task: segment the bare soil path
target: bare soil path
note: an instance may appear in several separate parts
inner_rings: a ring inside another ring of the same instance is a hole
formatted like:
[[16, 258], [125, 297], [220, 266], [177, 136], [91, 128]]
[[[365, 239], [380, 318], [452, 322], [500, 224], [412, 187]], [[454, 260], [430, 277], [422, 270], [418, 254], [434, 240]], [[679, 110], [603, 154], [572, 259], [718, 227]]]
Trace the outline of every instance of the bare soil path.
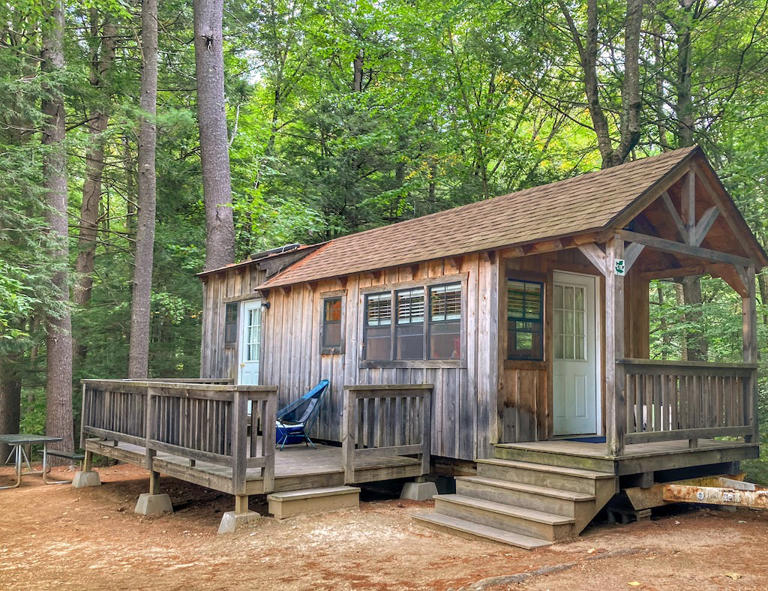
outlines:
[[[768, 589], [768, 512], [703, 510], [630, 525], [593, 527], [576, 541], [530, 552], [482, 541], [465, 539], [416, 526], [409, 516], [431, 504], [393, 501], [361, 503], [361, 510], [306, 517], [279, 522], [267, 517], [252, 531], [225, 537], [215, 534], [222, 512], [231, 509], [232, 498], [169, 478], [161, 480], [164, 491], [170, 494], [176, 510], [175, 514], [151, 519], [132, 513], [138, 493], [146, 491], [147, 473], [129, 465], [100, 468], [103, 487], [77, 490], [65, 485], [43, 486], [38, 477], [28, 476], [20, 489], [0, 491], [0, 589], [123, 589], [184, 590], [255, 589], [261, 590], [432, 589], [557, 589], [603, 591], [614, 589]], [[10, 480], [11, 469], [1, 468], [0, 485]]]

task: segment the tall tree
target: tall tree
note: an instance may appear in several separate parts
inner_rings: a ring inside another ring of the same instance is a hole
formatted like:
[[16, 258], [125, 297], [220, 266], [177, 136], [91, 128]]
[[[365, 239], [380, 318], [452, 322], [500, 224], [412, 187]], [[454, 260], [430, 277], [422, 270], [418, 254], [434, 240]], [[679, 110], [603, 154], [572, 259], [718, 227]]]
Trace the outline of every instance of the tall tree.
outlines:
[[196, 67], [198, 120], [200, 133], [201, 158], [206, 220], [206, 269], [220, 267], [235, 261], [235, 239], [228, 146], [224, 90], [223, 34], [222, 30], [223, 0], [194, 0], [194, 38]]
[[63, 0], [52, 0], [46, 4], [47, 18], [43, 29], [42, 56], [41, 64], [44, 76], [48, 78], [45, 89], [46, 95], [42, 103], [42, 111], [44, 116], [43, 143], [45, 147], [43, 167], [48, 207], [47, 220], [49, 231], [56, 240], [56, 248], [51, 254], [52, 261], [58, 267], [53, 279], [56, 297], [62, 303], [55, 315], [49, 314], [47, 318], [47, 375], [46, 384], [47, 406], [46, 433], [63, 439], [57, 446], [66, 450], [73, 450], [72, 360], [71, 315], [68, 307], [69, 297], [67, 264], [68, 254], [67, 184], [67, 155], [64, 143], [66, 130], [64, 97], [61, 85], [57, 80], [65, 66], [63, 42], [65, 25]]
[[[102, 180], [105, 164], [104, 133], [108, 126], [110, 104], [110, 93], [106, 80], [115, 56], [116, 26], [105, 17], [103, 22], [98, 8], [92, 7], [89, 12], [92, 49], [91, 53], [89, 81], [94, 90], [99, 94], [96, 104], [89, 114], [89, 140], [85, 156], [85, 168], [80, 215], [75, 283], [73, 291], [73, 301], [79, 307], [85, 307], [90, 302], [93, 284], [99, 213], [102, 191]], [[85, 349], [75, 346], [75, 358], [84, 356]]]
[[157, 83], [158, 79], [157, 59], [158, 51], [158, 0], [142, 0], [142, 25], [141, 42], [142, 60], [140, 102], [141, 114], [138, 149], [138, 219], [136, 233], [136, 245], [133, 281], [129, 362], [129, 378], [148, 378], [152, 280], [156, 206], [156, 171], [155, 167]]
[[622, 164], [641, 138], [641, 126], [640, 117], [642, 106], [640, 87], [640, 71], [639, 66], [641, 29], [643, 17], [643, 0], [627, 0], [624, 28], [623, 63], [623, 77], [621, 87], [619, 131], [618, 142], [614, 145], [610, 125], [601, 99], [598, 61], [601, 51], [599, 40], [599, 13], [597, 0], [587, 0], [587, 11], [586, 30], [582, 36], [575, 19], [564, 0], [557, 1], [564, 16], [573, 42], [578, 52], [587, 104], [602, 160], [602, 167], [606, 168]]

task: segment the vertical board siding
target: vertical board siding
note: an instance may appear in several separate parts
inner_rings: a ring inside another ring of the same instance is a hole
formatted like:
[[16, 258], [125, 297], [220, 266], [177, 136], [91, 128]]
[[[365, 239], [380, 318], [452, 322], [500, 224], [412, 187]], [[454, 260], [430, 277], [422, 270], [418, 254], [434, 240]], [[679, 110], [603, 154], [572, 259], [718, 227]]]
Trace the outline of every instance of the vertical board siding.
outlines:
[[[458, 259], [432, 261], [378, 272], [357, 274], [340, 281], [335, 279], [270, 291], [266, 297], [270, 307], [263, 312], [263, 343], [261, 383], [278, 386], [278, 408], [296, 399], [322, 379], [328, 379], [331, 385], [321, 407], [313, 435], [320, 440], [340, 441], [344, 384], [434, 384], [434, 392], [431, 399], [432, 425], [432, 455], [469, 460], [487, 456], [494, 438], [497, 376], [492, 374], [498, 355], [497, 312], [491, 312], [491, 306], [497, 306], [498, 261], [486, 255], [467, 255]], [[360, 368], [363, 292], [365, 288], [458, 275], [466, 274], [464, 321], [464, 367], [443, 367]], [[248, 297], [265, 279], [264, 273], [251, 268], [210, 275], [204, 283], [204, 312], [202, 334], [201, 377], [236, 377], [238, 362], [236, 348], [224, 349], [225, 300]], [[345, 291], [344, 354], [320, 355], [320, 329], [323, 293]]]

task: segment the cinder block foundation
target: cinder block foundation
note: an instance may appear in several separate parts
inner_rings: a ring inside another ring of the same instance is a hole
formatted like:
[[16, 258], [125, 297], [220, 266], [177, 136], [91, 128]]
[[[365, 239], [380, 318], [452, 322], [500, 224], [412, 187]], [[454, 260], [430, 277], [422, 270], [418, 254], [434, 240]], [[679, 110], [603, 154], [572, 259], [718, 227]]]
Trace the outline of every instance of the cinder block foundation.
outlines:
[[95, 471], [77, 471], [74, 476], [72, 483], [72, 488], [81, 488], [97, 486], [101, 485], [99, 474]]
[[223, 534], [234, 533], [252, 528], [259, 522], [261, 517], [259, 513], [253, 511], [249, 511], [244, 513], [236, 513], [232, 510], [223, 514], [217, 534]]
[[140, 495], [135, 508], [135, 513], [147, 516], [154, 516], [173, 512], [173, 510], [170, 498], [167, 494], [154, 494], [144, 493]]
[[405, 483], [401, 492], [400, 498], [408, 500], [421, 501], [429, 500], [434, 496], [438, 494], [437, 488], [435, 483], [430, 481], [423, 481], [421, 482], [411, 482]]

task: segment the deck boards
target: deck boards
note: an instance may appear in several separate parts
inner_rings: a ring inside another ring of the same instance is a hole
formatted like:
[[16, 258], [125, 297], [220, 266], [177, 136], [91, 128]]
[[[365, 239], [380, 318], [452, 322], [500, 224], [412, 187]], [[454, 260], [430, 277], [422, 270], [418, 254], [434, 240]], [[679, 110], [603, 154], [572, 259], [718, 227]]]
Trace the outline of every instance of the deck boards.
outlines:
[[756, 444], [733, 441], [701, 439], [697, 448], [689, 448], [687, 440], [675, 441], [666, 441], [625, 445], [622, 455], [615, 457], [609, 455], [606, 444], [581, 442], [564, 440], [556, 440], [496, 445], [496, 455], [505, 459], [513, 459], [607, 471], [620, 475], [641, 473], [739, 461], [757, 457], [760, 449]]
[[[341, 447], [318, 445], [316, 449], [300, 446], [290, 446], [275, 452], [275, 491], [298, 490], [320, 486], [336, 486], [344, 484], [344, 471], [342, 465]], [[154, 458], [154, 469], [174, 477], [231, 494], [231, 468], [200, 461], [190, 467], [188, 459], [159, 451]], [[417, 476], [421, 473], [421, 464], [419, 459], [401, 456], [360, 458], [356, 463], [356, 471], [361, 474], [360, 482], [368, 482]], [[86, 443], [86, 448], [95, 453], [140, 466], [145, 466], [145, 447], [121, 442], [116, 447], [110, 442], [89, 439]], [[263, 494], [261, 469], [251, 467], [246, 474], [246, 485], [248, 494]]]

